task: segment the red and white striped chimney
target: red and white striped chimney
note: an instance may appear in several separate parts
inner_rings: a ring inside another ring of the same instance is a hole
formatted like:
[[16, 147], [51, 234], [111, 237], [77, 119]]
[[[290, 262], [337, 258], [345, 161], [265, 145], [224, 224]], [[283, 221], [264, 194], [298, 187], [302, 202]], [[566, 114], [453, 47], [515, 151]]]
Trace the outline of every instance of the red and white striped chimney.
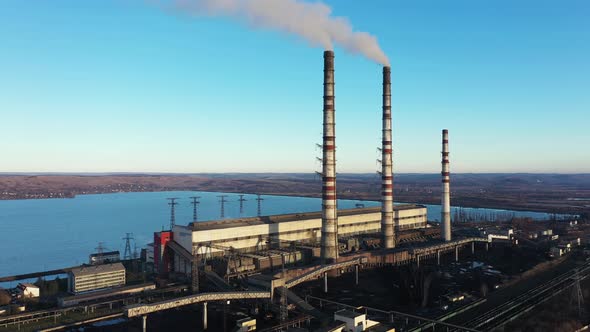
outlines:
[[442, 185], [441, 220], [441, 236], [444, 241], [451, 241], [451, 231], [450, 208], [450, 176], [448, 136], [448, 130], [443, 128], [442, 133]]
[[391, 82], [390, 73], [391, 71], [389, 66], [383, 67], [383, 100], [382, 109], [383, 113], [382, 118], [382, 174], [381, 198], [382, 202], [381, 217], [382, 248], [394, 248], [396, 244], [395, 241], [395, 231], [393, 205], [393, 173], [392, 150], [392, 130], [391, 107]]
[[321, 242], [321, 258], [322, 264], [328, 264], [337, 260], [338, 256], [338, 236], [336, 186], [335, 143], [335, 107], [334, 84], [334, 51], [324, 51], [324, 81], [323, 114], [324, 118], [323, 127], [323, 149], [322, 190], [322, 219]]

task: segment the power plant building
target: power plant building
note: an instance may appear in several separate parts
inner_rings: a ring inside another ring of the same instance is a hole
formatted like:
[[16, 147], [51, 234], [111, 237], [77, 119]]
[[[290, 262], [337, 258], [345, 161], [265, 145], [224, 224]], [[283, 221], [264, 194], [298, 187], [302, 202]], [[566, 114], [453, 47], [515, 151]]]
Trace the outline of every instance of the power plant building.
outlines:
[[[190, 268], [193, 246], [198, 249], [197, 254], [221, 254], [224, 248], [233, 248], [242, 252], [253, 252], [266, 249], [269, 242], [275, 243], [280, 242], [288, 244], [289, 241], [321, 245], [322, 217], [322, 211], [306, 213], [290, 214], [191, 223], [187, 226], [175, 225], [169, 246], [174, 252], [174, 269], [178, 272], [185, 272]], [[381, 207], [372, 207], [370, 208], [344, 209], [338, 211], [338, 228], [340, 237], [344, 237], [365, 234], [379, 234], [381, 230]], [[427, 226], [427, 210], [425, 206], [408, 204], [394, 206], [394, 221], [396, 230], [423, 228]]]
[[[393, 195], [393, 150], [391, 96], [391, 67], [383, 66], [382, 132], [381, 206], [377, 207], [337, 210], [335, 96], [334, 51], [325, 51], [323, 65], [323, 103], [322, 170], [320, 174], [322, 182], [322, 210], [316, 212], [263, 216], [190, 223], [186, 226], [174, 225], [170, 231], [154, 233], [154, 266], [160, 274], [177, 273], [193, 278], [199, 272], [191, 267], [196, 258], [228, 255], [232, 261], [238, 256], [252, 258], [255, 263], [234, 264], [234, 271], [245, 266], [252, 271], [264, 270], [265, 263], [256, 264], [264, 259], [273, 260], [273, 254], [279, 260], [269, 265], [281, 264], [281, 255], [275, 252], [290, 246], [294, 247], [307, 257], [319, 258], [322, 265], [338, 262], [340, 253], [356, 250], [361, 245], [357, 236], [378, 238], [385, 254], [400, 252], [395, 250], [398, 231], [427, 227], [427, 208], [421, 205], [409, 204], [395, 205]], [[449, 243], [451, 231], [449, 219], [449, 189], [448, 134], [446, 129], [443, 133], [442, 171], [443, 193], [443, 215], [442, 238]], [[406, 259], [400, 254], [399, 260]], [[230, 269], [228, 263], [227, 274]]]

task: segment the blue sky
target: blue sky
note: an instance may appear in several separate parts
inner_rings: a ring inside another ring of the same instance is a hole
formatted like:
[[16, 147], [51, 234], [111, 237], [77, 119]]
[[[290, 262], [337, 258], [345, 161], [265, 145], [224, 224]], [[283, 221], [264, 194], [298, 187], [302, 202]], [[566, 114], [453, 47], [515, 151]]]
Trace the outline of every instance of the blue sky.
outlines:
[[[140, 171], [163, 172], [311, 172], [320, 170], [318, 143], [322, 141], [322, 49], [274, 31], [252, 30], [228, 19], [196, 18], [173, 14], [141, 0], [4, 0], [0, 2], [0, 66], [1, 172], [53, 171], [78, 172]], [[452, 172], [590, 172], [590, 3], [586, 1], [497, 0], [493, 1], [451, 0], [377, 1], [333, 0], [324, 2], [332, 7], [335, 15], [347, 17], [356, 30], [374, 33], [392, 63], [395, 170], [399, 172], [439, 172], [440, 163], [440, 129], [450, 130]], [[381, 130], [381, 66], [336, 48], [337, 159], [339, 172], [376, 172]]]

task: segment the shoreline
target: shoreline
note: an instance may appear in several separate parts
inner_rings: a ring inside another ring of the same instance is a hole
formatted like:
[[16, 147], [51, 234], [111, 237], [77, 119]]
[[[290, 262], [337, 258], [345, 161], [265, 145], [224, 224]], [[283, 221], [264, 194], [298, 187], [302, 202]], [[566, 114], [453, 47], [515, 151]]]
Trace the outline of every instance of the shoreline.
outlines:
[[[234, 194], [255, 195], [260, 193], [238, 191], [218, 190], [206, 190], [167, 188], [168, 189], [156, 190], [130, 191], [105, 191], [89, 192], [73, 194], [68, 194], [58, 197], [36, 197], [0, 198], [0, 202], [5, 201], [34, 200], [72, 199], [74, 199], [79, 196], [94, 195], [122, 194], [127, 193], [146, 193], [169, 192], [198, 192], [221, 193]], [[452, 208], [490, 209], [510, 212], [511, 211], [565, 215], [576, 215], [579, 211], [571, 211], [567, 212], [561, 211], [556, 211], [553, 209], [538, 207], [533, 207], [529, 208], [520, 206], [506, 205], [501, 206], [493, 204], [486, 204], [485, 201], [481, 204], [451, 204]], [[260, 194], [266, 196], [279, 196], [290, 197], [313, 198], [321, 198], [321, 194], [303, 193], [269, 193], [261, 192]], [[366, 202], [379, 202], [379, 199], [373, 199], [369, 197], [361, 197], [345, 193], [341, 193], [338, 199]], [[440, 203], [433, 202], [428, 199], [420, 199], [422, 200], [410, 201], [406, 200], [394, 202], [397, 204], [410, 204], [431, 205], [440, 206]]]

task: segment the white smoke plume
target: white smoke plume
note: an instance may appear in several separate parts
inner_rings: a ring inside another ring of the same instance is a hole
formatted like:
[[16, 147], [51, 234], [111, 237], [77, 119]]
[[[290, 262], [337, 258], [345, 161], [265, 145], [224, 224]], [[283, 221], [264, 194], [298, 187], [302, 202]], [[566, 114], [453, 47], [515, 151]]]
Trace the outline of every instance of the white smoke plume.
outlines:
[[166, 0], [177, 10], [194, 15], [231, 17], [255, 28], [272, 29], [296, 35], [301, 37], [313, 45], [320, 46], [331, 51], [335, 44], [351, 52], [360, 54], [383, 65], [389, 65], [389, 60], [379, 46], [376, 37], [368, 33], [354, 31], [347, 18], [332, 16], [332, 11], [330, 7], [320, 2], [311, 3], [298, 0]]

